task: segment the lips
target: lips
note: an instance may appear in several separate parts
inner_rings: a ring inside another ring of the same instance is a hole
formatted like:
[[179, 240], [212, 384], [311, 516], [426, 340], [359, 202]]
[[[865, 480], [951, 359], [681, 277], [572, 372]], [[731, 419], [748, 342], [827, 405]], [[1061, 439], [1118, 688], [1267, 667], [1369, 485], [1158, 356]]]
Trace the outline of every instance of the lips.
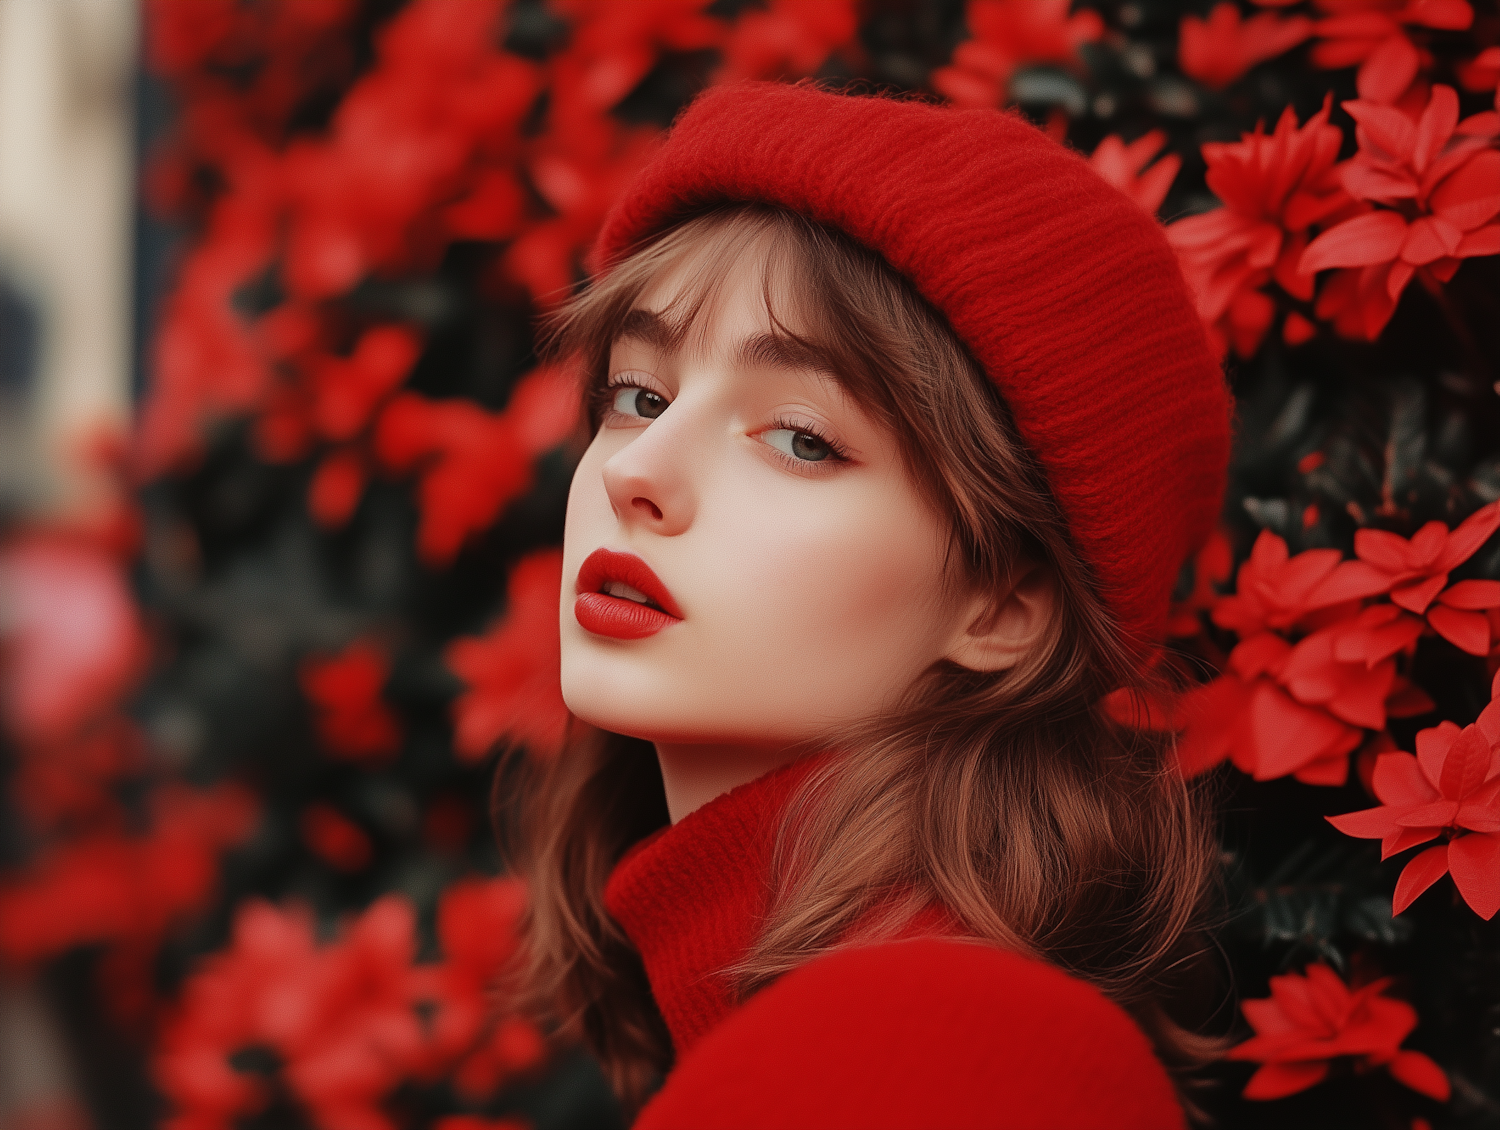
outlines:
[[582, 627], [591, 633], [617, 639], [638, 639], [648, 637], [682, 620], [681, 612], [668, 590], [643, 559], [635, 555], [601, 548], [591, 553], [581, 566], [578, 577], [575, 616]]

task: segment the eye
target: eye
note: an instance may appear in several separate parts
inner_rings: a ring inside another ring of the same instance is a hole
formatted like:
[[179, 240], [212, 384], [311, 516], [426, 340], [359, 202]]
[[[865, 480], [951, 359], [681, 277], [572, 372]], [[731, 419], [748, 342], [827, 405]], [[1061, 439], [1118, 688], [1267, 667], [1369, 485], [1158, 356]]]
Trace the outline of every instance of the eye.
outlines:
[[668, 401], [658, 394], [647, 389], [636, 386], [624, 385], [614, 388], [611, 406], [614, 411], [626, 416], [634, 416], [649, 420], [659, 417], [668, 405]]
[[763, 433], [765, 440], [774, 447], [797, 460], [809, 462], [817, 462], [825, 460], [835, 453], [829, 443], [812, 433], [786, 428], [778, 428]]

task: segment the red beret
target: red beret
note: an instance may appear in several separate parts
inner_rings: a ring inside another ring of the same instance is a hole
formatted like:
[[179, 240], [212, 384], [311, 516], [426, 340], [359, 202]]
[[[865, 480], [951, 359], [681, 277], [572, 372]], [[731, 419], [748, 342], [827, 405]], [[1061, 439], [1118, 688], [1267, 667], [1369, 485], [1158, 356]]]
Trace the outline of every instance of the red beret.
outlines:
[[1079, 552], [1097, 577], [1100, 595], [1125, 634], [1138, 644], [1161, 638], [1172, 588], [1182, 562], [1207, 536], [1218, 517], [1229, 451], [1230, 399], [1173, 254], [1157, 221], [1093, 172], [1086, 162], [1013, 113], [828, 93], [808, 84], [749, 83], [709, 89], [680, 116], [662, 150], [637, 177], [607, 217], [593, 256], [606, 266], [669, 225], [717, 203], [760, 202], [787, 208], [839, 230], [878, 253], [941, 313], [1010, 405], [1023, 439], [1038, 457]]

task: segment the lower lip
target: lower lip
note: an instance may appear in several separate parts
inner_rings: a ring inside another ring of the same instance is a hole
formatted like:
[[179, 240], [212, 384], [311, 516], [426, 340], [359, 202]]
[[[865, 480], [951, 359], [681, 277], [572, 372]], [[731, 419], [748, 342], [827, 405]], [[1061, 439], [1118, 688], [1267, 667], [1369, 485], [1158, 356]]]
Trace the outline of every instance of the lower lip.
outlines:
[[617, 639], [639, 639], [651, 636], [665, 628], [680, 622], [677, 618], [643, 604], [603, 593], [582, 593], [575, 600], [575, 616], [579, 624], [590, 633]]

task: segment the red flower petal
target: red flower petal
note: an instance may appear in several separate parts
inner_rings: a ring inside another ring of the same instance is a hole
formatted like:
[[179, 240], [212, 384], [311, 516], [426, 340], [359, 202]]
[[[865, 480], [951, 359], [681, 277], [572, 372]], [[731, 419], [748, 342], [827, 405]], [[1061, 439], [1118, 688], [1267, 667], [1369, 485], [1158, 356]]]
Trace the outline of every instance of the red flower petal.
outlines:
[[1437, 186], [1428, 198], [1428, 209], [1465, 231], [1478, 227], [1500, 212], [1500, 153], [1489, 148], [1478, 152]]
[[1451, 1089], [1447, 1076], [1437, 1064], [1424, 1054], [1413, 1051], [1400, 1051], [1386, 1066], [1392, 1076], [1408, 1087], [1441, 1102], [1445, 1102], [1450, 1098]]
[[1405, 162], [1410, 158], [1416, 146], [1417, 132], [1415, 124], [1402, 112], [1390, 106], [1367, 101], [1343, 102], [1342, 107], [1358, 122], [1357, 132], [1362, 151], [1372, 147], [1377, 150], [1376, 157], [1383, 157], [1395, 162]]
[[1456, 254], [1458, 258], [1468, 258], [1500, 254], [1500, 223], [1478, 229], [1467, 234], [1460, 244]]
[[1449, 534], [1443, 551], [1435, 564], [1436, 570], [1449, 571], [1470, 558], [1500, 527], [1500, 501], [1486, 505], [1470, 516]]
[[1416, 757], [1400, 751], [1381, 754], [1377, 759], [1373, 777], [1374, 793], [1385, 805], [1412, 806], [1429, 803], [1439, 799], [1441, 794], [1434, 784], [1427, 779]]
[[1448, 846], [1448, 864], [1458, 890], [1473, 911], [1485, 920], [1491, 919], [1500, 909], [1500, 834], [1469, 833], [1453, 840]]
[[[1360, 555], [1368, 560], [1352, 560], [1341, 562], [1326, 579], [1313, 590], [1306, 602], [1310, 608], [1378, 595], [1388, 592], [1392, 582], [1392, 575], [1399, 567], [1382, 570], [1381, 563], [1362, 551]], [[1361, 535], [1386, 533], [1383, 531], [1361, 530], [1356, 532], [1356, 548], [1360, 546]]]
[[1454, 254], [1462, 241], [1463, 231], [1441, 216], [1426, 216], [1415, 220], [1408, 229], [1401, 251], [1401, 258], [1406, 263], [1420, 266]]
[[1429, 101], [1418, 122], [1416, 138], [1411, 159], [1412, 167], [1420, 174], [1443, 149], [1459, 119], [1459, 105], [1456, 92], [1450, 86], [1439, 84], [1432, 87]]
[[1444, 763], [1453, 742], [1463, 731], [1454, 722], [1444, 720], [1435, 727], [1420, 730], [1416, 736], [1417, 758], [1424, 776], [1431, 784], [1434, 790], [1438, 789]]
[[1320, 1082], [1328, 1074], [1329, 1064], [1325, 1061], [1295, 1063], [1273, 1063], [1262, 1066], [1252, 1077], [1242, 1093], [1244, 1098], [1262, 1100], [1277, 1099], [1306, 1089]]
[[1435, 605], [1428, 610], [1427, 621], [1437, 633], [1460, 649], [1470, 654], [1483, 657], [1488, 654], [1490, 645], [1490, 630], [1487, 618], [1480, 612], [1456, 610], [1442, 605]]
[[1484, 783], [1490, 764], [1490, 743], [1486, 736], [1477, 726], [1471, 725], [1463, 730], [1449, 748], [1443, 766], [1439, 784], [1443, 797], [1448, 800], [1458, 802], [1467, 798]]
[[1432, 601], [1447, 583], [1447, 573], [1443, 572], [1436, 575], [1426, 577], [1416, 582], [1398, 585], [1391, 590], [1391, 598], [1394, 604], [1420, 615], [1427, 610]]
[[1357, 88], [1362, 98], [1381, 103], [1395, 102], [1411, 84], [1420, 66], [1420, 57], [1416, 49], [1405, 36], [1399, 35], [1386, 39], [1361, 65], [1357, 75]]
[[1333, 267], [1366, 266], [1388, 262], [1396, 257], [1405, 237], [1407, 223], [1397, 212], [1378, 210], [1343, 222], [1318, 236], [1303, 254], [1298, 268], [1304, 272], [1314, 272]]
[[1393, 915], [1402, 913], [1410, 904], [1448, 871], [1448, 852], [1450, 845], [1442, 844], [1428, 849], [1417, 856], [1406, 866], [1398, 880], [1393, 901]]
[[1324, 817], [1328, 822], [1344, 834], [1355, 838], [1382, 839], [1397, 830], [1393, 817], [1392, 809], [1385, 804], [1377, 807], [1344, 814]]
[[1449, 607], [1467, 610], [1483, 610], [1500, 606], [1500, 581], [1482, 580], [1465, 580], [1455, 584], [1443, 592], [1438, 598], [1438, 603]]

